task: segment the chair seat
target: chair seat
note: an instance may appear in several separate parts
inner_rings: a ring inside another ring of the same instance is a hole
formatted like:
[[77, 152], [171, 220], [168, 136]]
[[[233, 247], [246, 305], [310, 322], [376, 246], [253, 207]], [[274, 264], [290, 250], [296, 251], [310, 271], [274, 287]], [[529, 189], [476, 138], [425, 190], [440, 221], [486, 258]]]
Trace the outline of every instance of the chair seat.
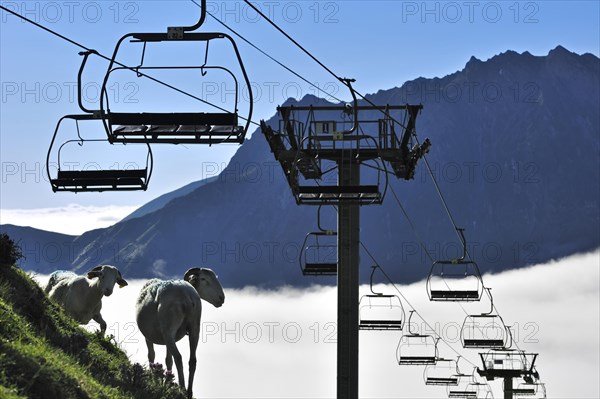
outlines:
[[73, 171], [58, 171], [56, 179], [51, 179], [51, 183], [53, 187], [54, 191], [70, 191], [74, 192], [93, 191], [146, 190], [147, 172], [145, 169], [133, 169], [131, 170], [95, 170]]

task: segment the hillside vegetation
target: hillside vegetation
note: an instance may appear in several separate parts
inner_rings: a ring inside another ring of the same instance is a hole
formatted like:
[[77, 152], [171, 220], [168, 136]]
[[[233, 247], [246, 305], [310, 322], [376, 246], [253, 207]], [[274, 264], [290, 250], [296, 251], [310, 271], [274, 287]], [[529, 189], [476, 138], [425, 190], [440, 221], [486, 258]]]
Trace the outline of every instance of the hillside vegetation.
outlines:
[[140, 364], [131, 364], [126, 354], [116, 346], [114, 339], [85, 331], [58, 306], [51, 301], [29, 275], [13, 265], [22, 253], [4, 233], [1, 238], [2, 244], [2, 256], [0, 262], [0, 398], [60, 399], [73, 398], [184, 398], [185, 396], [173, 380], [172, 374], [166, 374], [160, 365], [151, 365], [150, 369], [143, 368]]

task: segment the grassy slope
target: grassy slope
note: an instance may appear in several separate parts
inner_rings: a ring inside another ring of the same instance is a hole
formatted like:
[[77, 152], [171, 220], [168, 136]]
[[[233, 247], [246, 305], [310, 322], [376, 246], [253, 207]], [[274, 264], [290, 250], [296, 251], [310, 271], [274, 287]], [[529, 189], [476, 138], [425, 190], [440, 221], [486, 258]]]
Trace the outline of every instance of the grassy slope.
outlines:
[[56, 305], [52, 303], [34, 281], [24, 272], [15, 267], [0, 266], [0, 398], [45, 398], [137, 398], [141, 399], [160, 398], [184, 398], [183, 393], [164, 374], [161, 368], [144, 369], [138, 364], [132, 365], [125, 354], [110, 339], [84, 331]]

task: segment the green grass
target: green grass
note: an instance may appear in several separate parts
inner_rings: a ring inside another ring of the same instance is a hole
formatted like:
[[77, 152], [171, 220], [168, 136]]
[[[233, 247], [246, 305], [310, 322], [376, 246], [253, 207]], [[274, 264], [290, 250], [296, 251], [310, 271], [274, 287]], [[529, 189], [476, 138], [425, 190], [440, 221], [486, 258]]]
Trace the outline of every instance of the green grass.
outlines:
[[115, 343], [113, 339], [87, 332], [63, 312], [61, 308], [49, 300], [37, 284], [24, 272], [13, 266], [0, 265], [0, 398], [15, 399], [20, 398], [39, 399], [98, 398], [114, 399], [127, 398], [144, 399], [185, 398], [185, 394], [173, 381], [172, 375], [166, 376], [162, 367], [143, 368], [140, 364], [131, 364], [127, 356]]

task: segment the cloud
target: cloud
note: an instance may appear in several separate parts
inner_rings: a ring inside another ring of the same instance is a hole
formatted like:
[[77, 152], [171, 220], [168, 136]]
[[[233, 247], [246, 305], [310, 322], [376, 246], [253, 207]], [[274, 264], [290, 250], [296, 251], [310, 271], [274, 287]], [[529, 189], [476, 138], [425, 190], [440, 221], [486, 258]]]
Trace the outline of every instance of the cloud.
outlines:
[[19, 209], [0, 209], [0, 219], [2, 224], [12, 224], [20, 226], [29, 226], [39, 229], [73, 235], [79, 235], [87, 231], [100, 228], [109, 227], [122, 219], [135, 210], [137, 206], [84, 206], [71, 204], [63, 207], [53, 208]]
[[[336, 365], [336, 289], [332, 287], [314, 287], [305, 290], [286, 288], [275, 291], [265, 291], [254, 288], [226, 291], [225, 306], [217, 309], [203, 302], [202, 334], [198, 351], [198, 365], [194, 392], [196, 397], [227, 398], [284, 398], [297, 397], [318, 398], [335, 397]], [[600, 250], [590, 254], [574, 256], [546, 264], [484, 277], [486, 285], [492, 287], [495, 302], [506, 323], [513, 326], [515, 339], [521, 349], [540, 353], [537, 366], [551, 398], [598, 398], [600, 393], [597, 376], [600, 372], [600, 346], [598, 338], [600, 329]], [[398, 366], [396, 359], [396, 350], [401, 332], [360, 331], [360, 396], [364, 398], [446, 398], [445, 388], [425, 386], [423, 382], [423, 366]], [[435, 329], [450, 345], [439, 343], [439, 355], [445, 357], [457, 356], [453, 349], [459, 352], [469, 361], [479, 365], [478, 351], [461, 349], [458, 334], [466, 313], [476, 314], [487, 310], [489, 302], [466, 304], [462, 307], [454, 303], [433, 303], [428, 301], [424, 281], [407, 286], [399, 286], [401, 292], [427, 321], [429, 326], [417, 317], [412, 320], [416, 329], [425, 332]], [[108, 333], [113, 334], [133, 361], [144, 363], [148, 356], [144, 340], [137, 328], [134, 309], [135, 300], [144, 281], [138, 280], [103, 300], [103, 314], [108, 324]], [[178, 345], [184, 357], [185, 373], [187, 379], [188, 342], [184, 338]], [[501, 397], [502, 382], [491, 382], [495, 397]], [[391, 285], [379, 285], [376, 290], [391, 294], [396, 292]], [[164, 346], [157, 346], [157, 360], [163, 362], [165, 354]], [[470, 373], [472, 366], [463, 359], [461, 371]], [[368, 286], [361, 286], [361, 294], [369, 292]], [[410, 307], [404, 302], [407, 313]]]

